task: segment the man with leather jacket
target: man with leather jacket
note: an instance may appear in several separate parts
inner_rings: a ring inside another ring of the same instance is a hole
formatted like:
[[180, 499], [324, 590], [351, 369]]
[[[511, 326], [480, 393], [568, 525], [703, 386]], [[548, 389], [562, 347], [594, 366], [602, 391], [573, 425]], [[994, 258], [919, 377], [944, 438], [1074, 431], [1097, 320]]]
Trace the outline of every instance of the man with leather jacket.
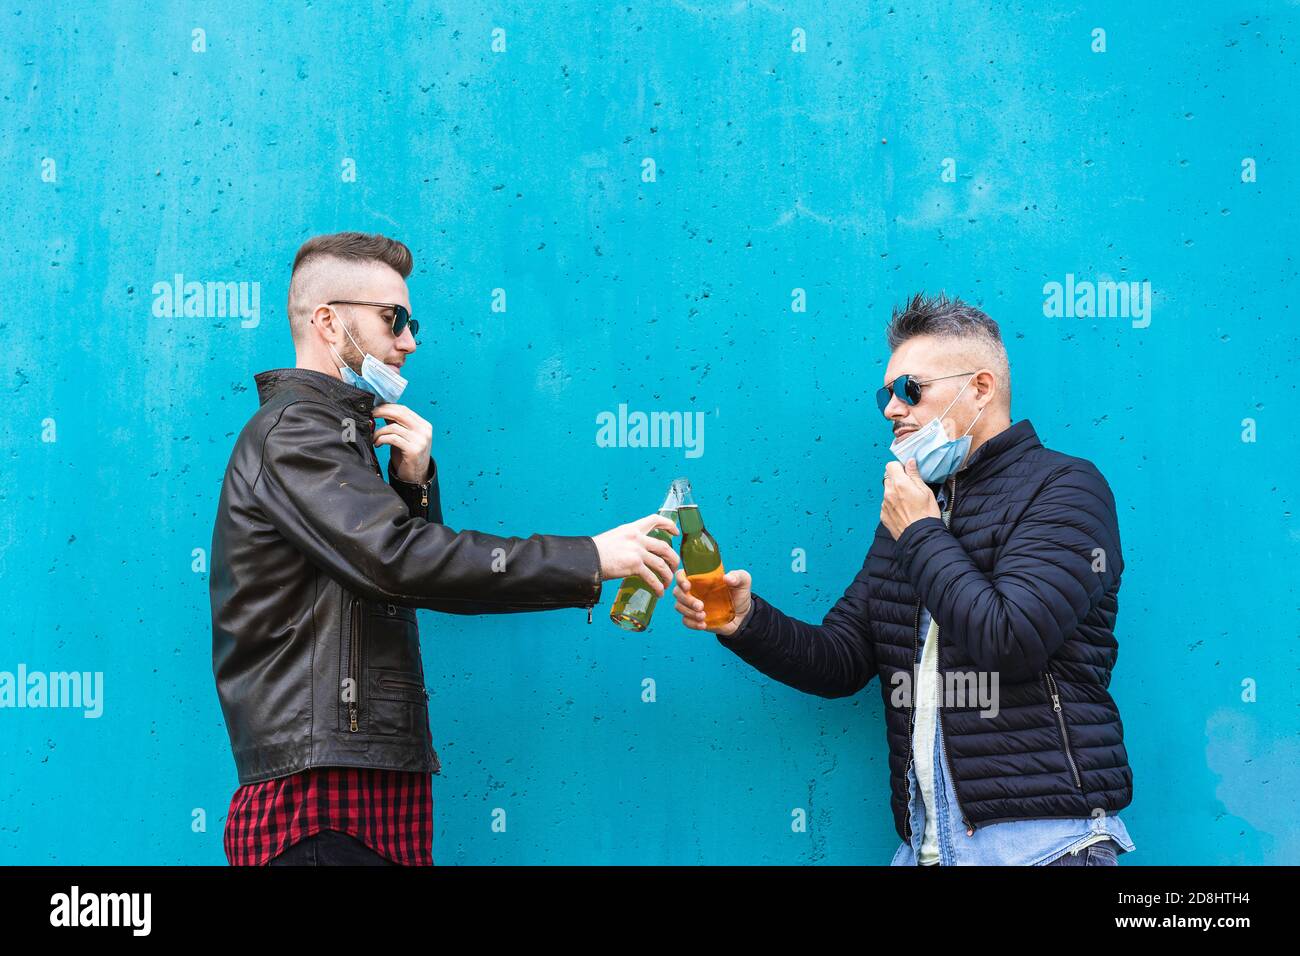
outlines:
[[[581, 607], [590, 610], [600, 599], [603, 581], [638, 574], [660, 595], [679, 561], [671, 547], [646, 534], [658, 526], [677, 533], [672, 523], [654, 514], [595, 536], [534, 535], [524, 538], [453, 530], [443, 523], [430, 423], [397, 400], [405, 383], [399, 371], [416, 346], [407, 285], [413, 259], [405, 244], [384, 237], [351, 232], [316, 237], [303, 244], [294, 261], [288, 305], [297, 365], [255, 375], [260, 406], [238, 436], [226, 470], [213, 531], [211, 590], [214, 674], [240, 784], [231, 802], [223, 842], [231, 864], [298, 863], [432, 864], [431, 774], [441, 770], [432, 741], [415, 608], [470, 615]], [[375, 455], [378, 444], [391, 449], [386, 482]]]

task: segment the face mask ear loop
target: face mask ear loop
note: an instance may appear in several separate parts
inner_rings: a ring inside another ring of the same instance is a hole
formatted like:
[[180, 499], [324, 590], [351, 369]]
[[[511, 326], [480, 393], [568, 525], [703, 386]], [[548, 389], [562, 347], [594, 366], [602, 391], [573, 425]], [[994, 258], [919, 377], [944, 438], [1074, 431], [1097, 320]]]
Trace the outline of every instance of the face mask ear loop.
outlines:
[[[339, 325], [344, 328], [345, 333], [354, 346], [357, 346], [341, 316], [337, 309], [330, 307], [339, 318]], [[348, 367], [351, 371], [351, 366], [342, 360], [341, 356], [334, 347], [332, 343], [328, 343], [331, 350], [334, 356], [340, 363], [340, 367]]]
[[[935, 417], [940, 421], [942, 426], [942, 420], [956, 403], [959, 399], [961, 395], [965, 390], [965, 388], [969, 386], [970, 382], [979, 373], [977, 372], [972, 374], [968, 381], [962, 387], [949, 405], [944, 412]], [[928, 422], [926, 426], [921, 426], [922, 428], [926, 427], [930, 424]], [[946, 439], [946, 429], [944, 433]], [[976, 417], [978, 419], [978, 413]], [[982, 413], [983, 408], [980, 412]], [[972, 422], [972, 426], [973, 424], [975, 422]]]
[[982, 407], [972, 421], [966, 432], [962, 437], [964, 437], [969, 434], [974, 425], [978, 420], [983, 411], [987, 407], [987, 403], [986, 406]]
[[345, 323], [343, 325], [345, 332], [349, 339], [352, 343], [363, 355], [366, 354], [357, 344], [355, 340], [351, 335]]

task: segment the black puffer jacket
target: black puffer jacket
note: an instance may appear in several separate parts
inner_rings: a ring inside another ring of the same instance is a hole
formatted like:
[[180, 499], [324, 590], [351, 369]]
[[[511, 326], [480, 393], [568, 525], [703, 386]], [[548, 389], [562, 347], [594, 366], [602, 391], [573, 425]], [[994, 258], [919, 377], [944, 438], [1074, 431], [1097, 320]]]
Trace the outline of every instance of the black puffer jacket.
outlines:
[[981, 716], [981, 706], [942, 706], [939, 714], [962, 817], [969, 830], [988, 823], [1028, 818], [1085, 818], [1098, 808], [1112, 814], [1131, 803], [1132, 783], [1119, 712], [1107, 689], [1118, 652], [1114, 631], [1122, 565], [1115, 502], [1105, 479], [1091, 463], [1044, 448], [1029, 420], [1022, 420], [982, 444], [949, 485], [950, 529], [937, 517], [915, 521], [896, 542], [881, 523], [863, 567], [819, 627], [790, 618], [755, 594], [752, 614], [735, 634], [719, 641], [762, 672], [799, 690], [829, 698], [854, 695], [874, 677], [880, 677], [889, 750], [891, 805], [899, 837], [910, 840], [906, 810], [913, 710], [909, 694], [895, 695], [896, 686], [911, 687], [922, 603], [939, 623], [940, 688], [949, 673], [998, 672], [997, 715]]

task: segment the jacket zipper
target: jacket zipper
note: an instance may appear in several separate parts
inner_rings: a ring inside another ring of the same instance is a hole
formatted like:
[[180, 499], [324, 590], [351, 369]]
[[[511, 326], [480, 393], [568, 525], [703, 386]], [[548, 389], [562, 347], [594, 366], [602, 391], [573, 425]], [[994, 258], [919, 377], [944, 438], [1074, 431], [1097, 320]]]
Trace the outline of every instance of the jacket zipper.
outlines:
[[[976, 828], [966, 817], [961, 805], [956, 775], [955, 772], [952, 776], [955, 800], [963, 821], [967, 828], [967, 836], [973, 836]], [[944, 763], [947, 764], [946, 748], [944, 742], [947, 732], [944, 726], [942, 705], [939, 704], [938, 709], [940, 720], [940, 748]]]
[[352, 681], [353, 692], [352, 699], [349, 703], [350, 731], [354, 733], [358, 731], [358, 715], [360, 690], [359, 667], [359, 616], [357, 612], [359, 607], [359, 603], [354, 597], [351, 609], [351, 635], [349, 661], [349, 677]]
[[383, 676], [379, 680], [380, 686], [391, 687], [405, 687], [417, 690], [423, 693], [427, 701], [429, 695], [427, 689], [424, 685], [417, 682]]
[[1044, 670], [1044, 676], [1048, 689], [1056, 719], [1060, 729], [1064, 752], [1070, 767], [1077, 788], [1083, 790], [1079, 772], [1071, 750], [1067, 729], [1063, 715], [1059, 692], [1054, 677], [1049, 670]]
[[[967, 837], [972, 836], [977, 828], [967, 818], [961, 804], [957, 773], [952, 773], [954, 795], [962, 822], [967, 826]], [[951, 480], [951, 487], [948, 505], [948, 521], [945, 521], [945, 527], [948, 528], [955, 512], [956, 492], [957, 481], [955, 474]], [[944, 742], [947, 732], [943, 719], [943, 712], [941, 698], [937, 708], [940, 722], [940, 750], [945, 764], [947, 763], [946, 750]], [[938, 655], [936, 651], [936, 662], [938, 665]]]
[[[963, 823], [967, 827], [967, 836], [972, 836], [977, 828], [966, 816], [961, 804], [957, 775], [952, 773], [955, 800]], [[909, 759], [905, 779], [909, 774], [914, 761], [911, 753], [915, 718], [916, 700], [913, 692], [911, 719], [909, 723]], [[915, 663], [919, 646], [919, 627], [921, 600], [917, 601], [914, 624], [913, 671], [915, 676]], [[937, 706], [940, 727], [940, 748], [943, 761], [947, 764], [946, 747], [944, 742], [947, 732], [943, 719], [943, 709], [940, 701]], [[954, 475], [952, 482], [948, 506], [949, 522], [944, 522], [947, 528], [954, 512], [956, 497], [956, 479]], [[911, 836], [910, 814], [905, 817], [905, 828], [909, 844]], [[937, 673], [942, 672], [935, 661]], [[914, 677], [913, 686], [914, 692], [916, 681]]]
[[[911, 659], [913, 676], [912, 680], [908, 743], [909, 753], [908, 763], [904, 775], [904, 784], [906, 788], [914, 761], [914, 731], [916, 704], [915, 693], [917, 670], [916, 664], [919, 648], [919, 625], [921, 602], [918, 598], [916, 607], [914, 623], [914, 640], [913, 651]], [[911, 839], [910, 812], [905, 809], [905, 838], [910, 845]]]

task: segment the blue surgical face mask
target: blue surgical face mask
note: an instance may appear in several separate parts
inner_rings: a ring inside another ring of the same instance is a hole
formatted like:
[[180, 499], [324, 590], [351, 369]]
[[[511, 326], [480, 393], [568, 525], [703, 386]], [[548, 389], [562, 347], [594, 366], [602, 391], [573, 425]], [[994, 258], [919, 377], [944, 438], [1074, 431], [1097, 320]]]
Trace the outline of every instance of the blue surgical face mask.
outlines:
[[[360, 376], [346, 364], [331, 344], [330, 349], [340, 364], [339, 369], [340, 375], [345, 382], [363, 390], [372, 392], [384, 402], [393, 403], [397, 402], [409, 382], [394, 370], [369, 353], [364, 353]], [[340, 323], [353, 344], [361, 351], [347, 327], [340, 318]]]
[[971, 445], [970, 431], [982, 412], [982, 407], [964, 434], [956, 439], [949, 440], [941, 422], [976, 375], [972, 374], [945, 411], [914, 432], [892, 443], [889, 449], [903, 465], [911, 458], [916, 458], [920, 478], [928, 484], [937, 484], [945, 481], [962, 467]]

